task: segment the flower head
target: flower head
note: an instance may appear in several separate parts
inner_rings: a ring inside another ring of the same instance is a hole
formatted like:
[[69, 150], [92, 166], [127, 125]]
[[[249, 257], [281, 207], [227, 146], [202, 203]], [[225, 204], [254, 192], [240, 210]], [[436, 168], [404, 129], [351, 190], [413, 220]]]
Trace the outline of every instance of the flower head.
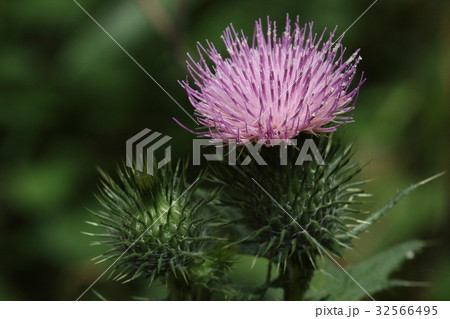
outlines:
[[[300, 27], [298, 17], [293, 31], [288, 16], [285, 29], [281, 36], [277, 36], [275, 23], [267, 19], [267, 33], [264, 32], [261, 20], [256, 21], [251, 47], [242, 30], [239, 35], [231, 24], [225, 31], [222, 37], [230, 57], [223, 58], [211, 42], [207, 41], [207, 49], [198, 43], [200, 61], [196, 61], [188, 54], [187, 66], [196, 88], [190, 86], [188, 80], [180, 82], [187, 92], [190, 101], [194, 107], [198, 122], [208, 129], [197, 134], [215, 139], [234, 140], [239, 144], [263, 140], [270, 146], [270, 140], [288, 140], [295, 137], [301, 132], [317, 133], [334, 131], [341, 124], [352, 121], [352, 116], [348, 112], [353, 110], [360, 87], [364, 81], [363, 76], [353, 90], [349, 90], [360, 58], [357, 51], [344, 61], [345, 48], [341, 45], [342, 36], [333, 42], [336, 29], [330, 33], [330, 38], [321, 45], [326, 29], [319, 37], [312, 32], [313, 23]], [[211, 61], [207, 62], [204, 55]]]

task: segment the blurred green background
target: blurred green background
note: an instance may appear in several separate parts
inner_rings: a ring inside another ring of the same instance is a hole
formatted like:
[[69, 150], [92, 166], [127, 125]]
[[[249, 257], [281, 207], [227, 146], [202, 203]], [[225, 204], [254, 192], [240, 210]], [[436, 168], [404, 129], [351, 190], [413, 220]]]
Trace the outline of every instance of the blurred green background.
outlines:
[[[0, 2], [0, 160], [0, 300], [74, 300], [107, 268], [106, 264], [95, 265], [90, 259], [103, 249], [89, 245], [90, 239], [80, 232], [92, 230], [84, 221], [90, 219], [87, 208], [97, 208], [93, 195], [97, 187], [96, 165], [112, 172], [125, 156], [125, 140], [147, 127], [173, 137], [172, 144], [173, 159], [190, 153], [192, 136], [172, 121], [174, 116], [190, 127], [192, 122], [72, 0], [23, 0]], [[379, 177], [366, 187], [374, 196], [366, 206], [368, 210], [378, 208], [400, 189], [436, 173], [447, 170], [450, 158], [449, 102], [450, 98], [450, 8], [448, 0], [380, 0], [346, 35], [343, 42], [351, 51], [361, 47], [363, 59], [360, 65], [368, 80], [363, 86], [355, 113], [356, 122], [339, 128], [344, 138], [357, 144], [356, 160], [367, 165], [359, 179]], [[195, 52], [195, 42], [209, 39], [219, 45], [221, 31], [231, 22], [251, 35], [255, 19], [269, 15], [283, 26], [287, 12], [292, 16], [300, 15], [301, 22], [315, 21], [315, 31], [338, 25], [341, 33], [368, 7], [371, 1], [329, 0], [312, 1], [212, 0], [78, 0], [150, 74], [187, 109], [192, 112], [185, 93], [176, 81], [186, 77], [185, 51]], [[407, 262], [395, 275], [400, 278], [419, 282], [418, 287], [396, 289], [374, 296], [386, 300], [450, 300], [450, 264], [449, 173], [409, 195], [379, 223], [355, 242], [356, 247], [342, 262], [355, 263], [397, 243], [416, 238], [428, 240], [431, 245], [413, 260]], [[130, 299], [134, 296], [151, 298], [159, 293], [138, 282], [123, 285], [102, 278], [94, 288], [107, 299]], [[259, 279], [262, 267], [250, 271], [250, 262], [245, 259], [236, 266], [235, 277], [254, 285]], [[83, 299], [99, 299], [91, 290]]]

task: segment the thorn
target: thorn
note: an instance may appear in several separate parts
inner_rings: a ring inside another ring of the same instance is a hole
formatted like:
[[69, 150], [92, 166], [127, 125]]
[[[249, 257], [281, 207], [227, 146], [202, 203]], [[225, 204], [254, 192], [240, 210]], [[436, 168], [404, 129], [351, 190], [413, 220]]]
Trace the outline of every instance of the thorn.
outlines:
[[433, 180], [438, 178], [443, 175], [446, 174], [446, 171], [442, 171], [444, 172], [441, 172], [426, 179], [418, 183], [418, 185], [423, 185]]

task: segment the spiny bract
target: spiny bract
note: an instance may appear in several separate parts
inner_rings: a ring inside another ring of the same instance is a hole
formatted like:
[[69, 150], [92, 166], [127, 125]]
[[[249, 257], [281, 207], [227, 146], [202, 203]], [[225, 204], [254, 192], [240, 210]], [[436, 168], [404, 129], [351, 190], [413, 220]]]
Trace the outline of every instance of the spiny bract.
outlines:
[[[290, 262], [298, 264], [314, 264], [315, 256], [322, 253], [323, 248], [340, 255], [343, 248], [351, 245], [351, 239], [355, 237], [350, 232], [347, 222], [357, 225], [357, 220], [350, 215], [359, 212], [354, 206], [359, 203], [360, 197], [369, 196], [356, 186], [365, 182], [349, 182], [360, 170], [358, 165], [350, 162], [351, 148], [345, 148], [327, 138], [315, 139], [326, 164], [321, 166], [315, 161], [307, 161], [300, 165], [293, 165], [298, 155], [299, 150], [289, 146], [288, 165], [279, 165], [279, 151], [276, 147], [264, 149], [261, 154], [268, 163], [268, 166], [259, 166], [253, 161], [247, 166], [221, 166], [211, 164], [218, 182], [225, 184], [223, 203], [239, 209], [239, 221], [246, 225], [247, 229], [243, 231], [243, 237], [237, 241], [241, 246], [241, 252], [269, 258], [273, 262], [284, 267]], [[244, 149], [243, 156], [247, 155]]]
[[218, 242], [215, 238], [208, 235], [208, 224], [213, 218], [201, 215], [200, 210], [211, 198], [199, 200], [194, 194], [198, 185], [197, 179], [191, 186], [186, 182], [185, 167], [178, 164], [174, 172], [171, 165], [166, 165], [153, 176], [128, 168], [119, 171], [119, 182], [114, 181], [110, 176], [102, 172], [103, 180], [97, 197], [102, 207], [100, 211], [91, 212], [96, 216], [96, 222], [88, 223], [106, 229], [106, 234], [88, 234], [105, 239], [92, 244], [111, 246], [109, 250], [96, 258], [101, 261], [120, 258], [115, 265], [114, 279], [128, 281], [141, 277], [149, 277], [151, 283], [157, 276], [168, 282], [172, 277], [184, 278], [187, 284], [191, 284], [192, 279], [205, 285], [217, 276], [225, 265], [212, 249]]

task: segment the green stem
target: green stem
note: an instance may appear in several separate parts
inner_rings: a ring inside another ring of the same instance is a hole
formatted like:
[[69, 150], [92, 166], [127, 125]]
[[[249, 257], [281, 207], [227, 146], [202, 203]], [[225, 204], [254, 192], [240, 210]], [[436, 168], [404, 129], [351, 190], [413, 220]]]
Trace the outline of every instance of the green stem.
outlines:
[[192, 282], [188, 285], [184, 280], [179, 278], [175, 278], [175, 276], [171, 276], [168, 282], [169, 295], [167, 299], [171, 301], [207, 301], [211, 300], [212, 294], [210, 290], [205, 287], [201, 285], [196, 285]]
[[176, 278], [173, 275], [169, 278], [168, 283], [168, 287], [169, 291], [168, 300], [173, 301], [184, 301], [189, 300], [191, 299], [189, 286], [184, 282], [183, 281]]
[[314, 267], [312, 263], [306, 258], [303, 259], [308, 261], [301, 263], [297, 262], [289, 261], [284, 272], [281, 272], [280, 276], [278, 280], [279, 284], [283, 287], [284, 291], [284, 299], [288, 301], [296, 301], [303, 300], [304, 295], [308, 288], [314, 272]]

